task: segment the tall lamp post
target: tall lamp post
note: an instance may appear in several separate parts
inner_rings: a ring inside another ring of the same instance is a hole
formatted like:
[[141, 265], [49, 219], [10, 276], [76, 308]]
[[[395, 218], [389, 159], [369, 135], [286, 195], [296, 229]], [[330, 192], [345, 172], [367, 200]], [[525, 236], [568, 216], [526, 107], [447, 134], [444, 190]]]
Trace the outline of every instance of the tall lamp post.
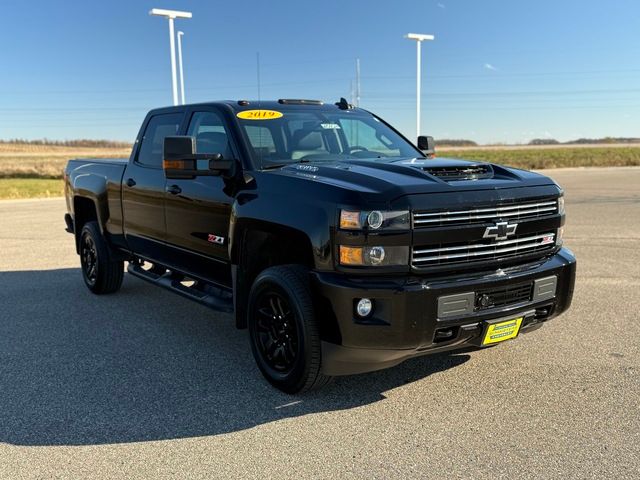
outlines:
[[153, 16], [159, 16], [167, 18], [169, 22], [170, 47], [172, 78], [172, 87], [173, 101], [174, 105], [179, 105], [176, 73], [175, 42], [174, 25], [174, 20], [178, 18], [186, 18], [184, 19], [192, 18], [192, 13], [190, 12], [161, 9], [156, 9], [154, 8], [148, 13]]
[[416, 92], [417, 96], [416, 103], [416, 139], [420, 134], [421, 101], [421, 42], [428, 40], [434, 40], [434, 35], [409, 33], [410, 34], [405, 35], [405, 38], [416, 41], [417, 49], [417, 75]]
[[180, 82], [181, 104], [184, 105], [185, 103], [185, 97], [184, 74], [183, 70], [182, 49], [182, 37], [184, 34], [183, 30], [177, 32], [178, 55], [178, 59], [179, 75]]

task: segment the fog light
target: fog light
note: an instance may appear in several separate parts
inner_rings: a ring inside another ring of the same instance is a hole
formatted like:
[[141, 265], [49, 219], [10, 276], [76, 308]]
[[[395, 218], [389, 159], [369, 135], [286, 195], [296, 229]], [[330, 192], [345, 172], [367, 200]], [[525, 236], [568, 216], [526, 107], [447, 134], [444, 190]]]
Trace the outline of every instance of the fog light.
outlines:
[[373, 308], [373, 304], [371, 300], [367, 298], [362, 298], [357, 302], [356, 307], [356, 311], [359, 317], [368, 317], [371, 313]]
[[381, 265], [385, 258], [385, 249], [381, 246], [372, 247], [365, 252], [368, 257], [370, 265]]

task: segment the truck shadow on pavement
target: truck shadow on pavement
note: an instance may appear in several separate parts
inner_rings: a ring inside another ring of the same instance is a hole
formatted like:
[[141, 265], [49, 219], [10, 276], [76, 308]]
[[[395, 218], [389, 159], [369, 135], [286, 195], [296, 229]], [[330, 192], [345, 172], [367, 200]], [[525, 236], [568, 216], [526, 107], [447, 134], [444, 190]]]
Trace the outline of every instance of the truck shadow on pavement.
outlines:
[[237, 431], [286, 418], [353, 408], [385, 400], [384, 392], [467, 362], [469, 355], [439, 355], [411, 360], [391, 369], [364, 375], [339, 378], [323, 390], [299, 396], [289, 396], [274, 389], [263, 379], [253, 361], [246, 331], [236, 331], [230, 316], [216, 313], [126, 275], [122, 291], [114, 295], [99, 297], [90, 294], [84, 286], [78, 268], [57, 270], [0, 272], [0, 442], [18, 445], [91, 445], [159, 440], [214, 435]]

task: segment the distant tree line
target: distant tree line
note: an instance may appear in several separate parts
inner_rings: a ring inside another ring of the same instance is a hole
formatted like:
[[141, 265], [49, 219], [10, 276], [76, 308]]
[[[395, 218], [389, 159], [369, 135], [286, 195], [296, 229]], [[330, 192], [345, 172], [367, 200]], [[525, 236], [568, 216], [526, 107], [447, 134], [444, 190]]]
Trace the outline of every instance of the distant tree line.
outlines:
[[582, 138], [565, 142], [560, 142], [554, 138], [532, 139], [529, 143], [529, 145], [556, 145], [563, 144], [567, 145], [582, 144], [621, 144], [640, 143], [640, 138], [630, 137], [605, 137], [596, 139]]
[[542, 138], [536, 138], [528, 142], [529, 145], [557, 145], [561, 143], [558, 140], [550, 138], [546, 138], [540, 139]]
[[465, 139], [436, 139], [435, 142], [437, 146], [450, 146], [454, 147], [469, 146], [475, 146], [479, 145], [474, 141]]
[[44, 139], [29, 140], [23, 139], [18, 139], [0, 140], [0, 144], [13, 144], [30, 145], [53, 146], [73, 147], [94, 148], [127, 148], [131, 147], [131, 143], [111, 140], [95, 140], [87, 139], [65, 140], [52, 140], [44, 138]]

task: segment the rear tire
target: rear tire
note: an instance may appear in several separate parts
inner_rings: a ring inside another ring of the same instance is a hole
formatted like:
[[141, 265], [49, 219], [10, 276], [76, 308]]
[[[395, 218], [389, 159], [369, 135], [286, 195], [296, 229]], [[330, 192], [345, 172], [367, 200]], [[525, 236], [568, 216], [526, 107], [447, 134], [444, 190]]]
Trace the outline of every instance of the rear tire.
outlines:
[[124, 262], [120, 260], [114, 260], [109, 247], [104, 237], [101, 232], [97, 222], [93, 221], [84, 224], [80, 234], [80, 256], [83, 278], [85, 283], [89, 290], [96, 294], [107, 294], [116, 292], [121, 287], [124, 274]]
[[264, 377], [275, 387], [287, 393], [293, 394], [319, 388], [329, 383], [332, 377], [325, 375], [321, 372], [321, 344], [319, 332], [315, 317], [308, 277], [308, 270], [298, 265], [272, 266], [259, 274], [251, 289], [248, 304], [248, 327], [250, 335], [252, 351], [257, 364]]

